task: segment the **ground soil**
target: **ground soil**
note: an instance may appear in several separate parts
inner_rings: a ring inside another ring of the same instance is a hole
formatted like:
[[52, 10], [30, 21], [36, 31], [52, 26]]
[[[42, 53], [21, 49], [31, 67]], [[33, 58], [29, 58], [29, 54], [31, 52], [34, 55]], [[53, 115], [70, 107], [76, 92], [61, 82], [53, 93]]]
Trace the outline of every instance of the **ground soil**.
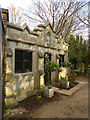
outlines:
[[79, 76], [78, 75], [77, 80], [84, 82], [87, 82], [87, 84], [86, 84], [72, 95], [70, 96], [65, 96], [58, 93], [55, 93], [54, 97], [53, 97], [49, 99], [42, 96], [42, 98], [40, 99], [36, 99], [36, 96], [33, 96], [26, 99], [20, 102], [19, 101], [19, 105], [15, 107], [10, 110], [11, 112], [11, 118], [25, 118], [23, 119], [28, 118], [88, 118], [88, 81], [87, 77], [83, 76], [84, 77]]

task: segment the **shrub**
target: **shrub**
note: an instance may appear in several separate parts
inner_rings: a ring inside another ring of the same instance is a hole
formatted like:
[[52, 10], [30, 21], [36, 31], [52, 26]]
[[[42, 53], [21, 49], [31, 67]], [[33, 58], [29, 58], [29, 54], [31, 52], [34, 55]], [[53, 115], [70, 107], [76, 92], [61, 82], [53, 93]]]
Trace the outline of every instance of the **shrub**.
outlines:
[[88, 68], [88, 74], [90, 74], [90, 68]]
[[48, 61], [45, 65], [45, 72], [47, 72], [48, 78], [48, 86], [50, 82], [49, 77], [50, 72], [56, 71], [57, 67], [58, 69], [59, 67], [60, 66], [53, 61]]
[[76, 81], [76, 72], [75, 74], [74, 70], [71, 70], [69, 77], [69, 80], [70, 84], [77, 82]]
[[62, 62], [62, 66], [65, 67], [71, 67], [73, 65], [69, 62]]
[[45, 71], [47, 72], [51, 72], [56, 71], [56, 69], [60, 66], [53, 61], [50, 61], [46, 63], [45, 66]]
[[80, 71], [80, 69], [75, 69], [74, 72], [78, 75], [83, 75], [84, 72]]

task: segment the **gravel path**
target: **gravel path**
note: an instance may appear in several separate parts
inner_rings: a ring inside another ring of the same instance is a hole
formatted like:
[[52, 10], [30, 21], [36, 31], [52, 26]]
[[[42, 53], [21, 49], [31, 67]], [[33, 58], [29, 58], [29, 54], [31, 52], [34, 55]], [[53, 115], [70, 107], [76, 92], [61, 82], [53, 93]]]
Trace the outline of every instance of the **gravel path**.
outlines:
[[31, 117], [36, 118], [88, 118], [88, 84], [87, 84], [83, 87], [73, 95], [71, 96], [63, 96], [60, 98], [59, 96], [58, 100], [59, 98], [59, 101], [55, 101], [54, 103], [54, 101], [50, 103], [48, 103], [44, 105], [37, 110], [33, 112], [33, 116]]

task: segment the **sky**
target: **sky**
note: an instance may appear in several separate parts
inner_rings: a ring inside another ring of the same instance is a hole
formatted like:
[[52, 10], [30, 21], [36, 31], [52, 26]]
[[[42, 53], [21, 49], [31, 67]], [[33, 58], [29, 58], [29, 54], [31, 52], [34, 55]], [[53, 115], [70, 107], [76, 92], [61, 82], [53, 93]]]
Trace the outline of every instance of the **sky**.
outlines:
[[1, 7], [5, 8], [9, 8], [7, 7], [11, 5], [9, 4], [13, 4], [18, 7], [20, 6], [24, 9], [27, 9], [28, 6], [33, 4], [32, 3], [33, 0], [0, 0]]
[[[11, 5], [9, 4], [14, 4], [15, 6], [23, 8], [24, 10], [28, 12], [29, 9], [33, 7], [32, 6], [33, 1], [39, 1], [43, 2], [43, 0], [0, 0], [1, 9], [2, 8], [7, 8]], [[88, 30], [87, 28], [84, 32], [83, 36], [86, 38], [84, 39], [87, 39], [88, 31]], [[82, 1], [87, 2], [89, 1], [89, 0], [76, 0], [77, 1], [84, 2]], [[37, 27], [35, 25], [31, 24], [31, 28], [29, 29], [34, 29], [32, 28]], [[60, 0], [63, 1], [68, 1], [66, 0]], [[56, 0], [51, 0], [54, 1]], [[58, 1], [59, 0], [57, 0], [57, 1]], [[30, 14], [30, 13], [29, 12], [29, 14]], [[84, 35], [84, 34], [85, 34], [86, 35]], [[75, 1], [75, 0], [74, 0], [74, 1]]]
[[[10, 4], [14, 4], [16, 6], [20, 6], [25, 9], [27, 9], [27, 6], [32, 5], [32, 2], [35, 1], [44, 1], [42, 0], [0, 0], [1, 7], [7, 8]], [[90, 0], [72, 0], [74, 1], [87, 2]], [[63, 1], [68, 1], [66, 0], [60, 0]], [[56, 0], [51, 0], [54, 1]]]

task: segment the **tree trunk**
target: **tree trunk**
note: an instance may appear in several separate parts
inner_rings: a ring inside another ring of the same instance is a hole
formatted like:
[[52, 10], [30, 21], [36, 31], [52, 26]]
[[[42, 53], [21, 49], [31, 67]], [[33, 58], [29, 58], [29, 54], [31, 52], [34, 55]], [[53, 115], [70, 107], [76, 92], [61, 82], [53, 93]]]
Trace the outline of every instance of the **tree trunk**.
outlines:
[[85, 66], [84, 75], [87, 75], [88, 70], [89, 58], [90, 58], [88, 54], [87, 60], [86, 58]]

